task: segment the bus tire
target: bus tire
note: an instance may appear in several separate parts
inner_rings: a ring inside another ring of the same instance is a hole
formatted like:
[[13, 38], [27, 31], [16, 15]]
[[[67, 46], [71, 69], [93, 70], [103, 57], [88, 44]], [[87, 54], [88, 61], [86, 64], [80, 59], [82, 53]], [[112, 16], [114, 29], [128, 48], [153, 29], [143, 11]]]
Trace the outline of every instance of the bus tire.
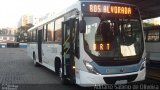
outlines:
[[39, 66], [40, 66], [38, 62], [37, 64], [35, 52], [33, 52], [33, 58], [34, 66], [38, 67]]
[[64, 77], [61, 77], [61, 83], [64, 85], [70, 85], [70, 83], [68, 79]]
[[61, 69], [61, 62], [59, 58], [56, 58], [55, 61], [55, 72], [59, 77], [60, 75], [61, 71], [60, 67]]

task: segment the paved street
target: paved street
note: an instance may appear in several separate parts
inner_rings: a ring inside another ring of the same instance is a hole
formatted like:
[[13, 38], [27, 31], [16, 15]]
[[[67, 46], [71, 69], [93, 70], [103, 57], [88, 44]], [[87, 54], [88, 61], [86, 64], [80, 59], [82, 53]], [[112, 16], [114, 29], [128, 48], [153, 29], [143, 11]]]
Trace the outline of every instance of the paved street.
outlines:
[[8, 49], [0, 49], [0, 83], [7, 84], [60, 84], [59, 80], [54, 73], [51, 72], [42, 67], [34, 67], [32, 60], [27, 55], [27, 53], [25, 49], [14, 49], [10, 48]]
[[[54, 72], [51, 71], [44, 67], [35, 67], [33, 64], [33, 62], [30, 57], [27, 56], [27, 52], [26, 49], [18, 48], [1, 48], [0, 51], [0, 81], [1, 87], [0, 85], [0, 90], [75, 90], [88, 89], [92, 89], [90, 88], [82, 88], [78, 86], [74, 85], [70, 86], [72, 85], [67, 86], [61, 84], [60, 78], [57, 77]], [[148, 79], [143, 82], [140, 82], [138, 83], [139, 85], [144, 84], [149, 84], [153, 83], [156, 84], [160, 84], [159, 81], [157, 81]], [[6, 89], [7, 88], [9, 89]]]
[[2, 85], [0, 88], [0, 90], [6, 90], [2, 88], [6, 88], [4, 87], [12, 88], [17, 87], [19, 88], [15, 90], [54, 90], [52, 89], [59, 90], [64, 90], [65, 87], [65, 90], [77, 89], [81, 87], [73, 86], [66, 86], [62, 85], [60, 79], [56, 76], [54, 72], [51, 71], [44, 67], [35, 67], [33, 64], [33, 62], [30, 57], [27, 56], [27, 52], [26, 49], [8, 48], [6, 48], [2, 49], [1, 47], [0, 52], [0, 84]]

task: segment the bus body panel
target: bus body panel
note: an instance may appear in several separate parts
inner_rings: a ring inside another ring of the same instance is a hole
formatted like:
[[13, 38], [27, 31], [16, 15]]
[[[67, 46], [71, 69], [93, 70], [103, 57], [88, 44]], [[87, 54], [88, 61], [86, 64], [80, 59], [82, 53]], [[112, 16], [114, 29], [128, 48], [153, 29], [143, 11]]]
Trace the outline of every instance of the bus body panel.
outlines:
[[148, 57], [149, 60], [156, 61], [160, 61], [160, 47], [159, 49], [160, 43], [158, 42], [146, 42], [146, 50]]
[[60, 55], [61, 51], [61, 45], [57, 43], [55, 44], [56, 43], [51, 43], [47, 44], [49, 43], [46, 43], [42, 44], [42, 63], [48, 64], [49, 65], [53, 67], [55, 67], [55, 58], [57, 57], [61, 59], [60, 56], [61, 58], [61, 53]]
[[147, 57], [148, 62], [151, 61], [155, 61], [159, 62], [160, 60], [160, 47], [159, 49], [160, 41], [160, 26], [153, 26], [149, 27], [145, 27], [144, 29], [146, 42], [145, 41], [146, 45], [145, 43], [146, 47]]
[[38, 50], [37, 45], [36, 43], [29, 43], [28, 42], [27, 47], [28, 56], [32, 58], [33, 60], [33, 53], [34, 51], [37, 59], [38, 61], [38, 52], [37, 54]]
[[[83, 71], [79, 71], [80, 76], [81, 84], [78, 85], [85, 87], [92, 86], [96, 86], [110, 84], [126, 84], [128, 83], [127, 80], [123, 79], [124, 80], [118, 80], [116, 81], [117, 80], [113, 81], [116, 83], [105, 83], [108, 82], [113, 82], [112, 79], [114, 80], [114, 78], [121, 77], [125, 78], [125, 77], [134, 75], [138, 75], [137, 76], [134, 80], [134, 81], [131, 82], [141, 81], [145, 80], [145, 76], [146, 77], [144, 73], [146, 72], [146, 69], [144, 69], [144, 70], [136, 72], [130, 73], [119, 74], [107, 75], [97, 75], [93, 74]], [[104, 78], [109, 78], [111, 79], [107, 79], [105, 82]]]
[[[134, 80], [130, 81], [133, 82], [140, 81], [145, 79], [145, 75], [146, 71], [145, 66], [145, 49], [143, 52], [140, 62], [142, 62], [142, 64], [140, 68], [144, 66], [141, 71], [139, 71], [127, 73], [102, 75], [103, 74], [94, 74], [89, 71], [86, 67], [85, 62], [94, 62], [94, 58], [93, 60], [88, 54], [84, 48], [84, 33], [79, 33], [79, 50], [80, 56], [78, 59], [75, 55], [74, 58], [75, 66], [72, 67], [75, 67], [75, 84], [77, 84], [81, 86], [93, 86], [103, 84], [109, 84], [105, 82], [109, 81], [108, 77], [109, 78], [120, 77], [131, 76], [136, 74], [138, 76], [134, 76]], [[53, 71], [55, 71], [55, 59], [58, 58], [60, 59], [61, 65], [63, 65], [62, 62], [62, 42], [57, 43], [55, 42], [52, 43], [42, 42], [42, 63], [39, 63], [38, 56], [38, 47], [37, 43], [28, 43], [28, 52], [29, 56], [33, 58], [33, 52], [35, 52], [36, 57], [36, 61], [40, 64], [48, 68]], [[44, 25], [46, 25], [51, 22], [56, 20], [61, 17], [64, 17], [64, 21], [61, 22], [69, 21], [71, 19], [76, 19], [80, 22], [83, 18], [83, 13], [81, 10], [81, 3], [86, 1], [84, 1], [80, 2], [80, 1], [65, 10], [64, 12], [54, 16], [53, 18], [44, 22], [43, 22], [28, 30], [28, 32], [32, 32], [35, 29]], [[117, 79], [113, 84], [117, 84], [122, 83], [120, 84], [127, 83], [129, 81]], [[105, 1], [94, 1], [95, 2], [103, 2], [108, 3]], [[62, 68], [60, 68], [61, 72], [62, 74]], [[122, 4], [125, 5], [130, 5], [128, 4]], [[119, 67], [117, 66], [111, 66], [114, 67]], [[104, 81], [104, 78], [108, 78], [106, 79]], [[108, 67], [106, 66], [101, 66], [104, 67]], [[88, 1], [88, 2], [92, 2], [92, 1]], [[139, 64], [137, 63], [136, 63], [137, 65]], [[117, 4], [116, 1], [115, 3]], [[132, 4], [131, 6], [133, 6]], [[76, 12], [78, 13], [75, 13]]]

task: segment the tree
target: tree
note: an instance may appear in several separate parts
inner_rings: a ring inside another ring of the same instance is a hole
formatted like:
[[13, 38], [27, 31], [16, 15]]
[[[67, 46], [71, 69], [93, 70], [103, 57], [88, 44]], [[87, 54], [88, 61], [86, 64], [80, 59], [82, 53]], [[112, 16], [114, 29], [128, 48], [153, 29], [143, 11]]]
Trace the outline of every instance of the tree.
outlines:
[[27, 30], [32, 27], [33, 27], [33, 24], [27, 24], [24, 26], [20, 26], [18, 29], [18, 31], [16, 35], [17, 41], [18, 42], [27, 42], [27, 35], [28, 37]]
[[143, 27], [151, 27], [156, 25], [152, 23], [151, 23], [144, 22], [143, 25]]

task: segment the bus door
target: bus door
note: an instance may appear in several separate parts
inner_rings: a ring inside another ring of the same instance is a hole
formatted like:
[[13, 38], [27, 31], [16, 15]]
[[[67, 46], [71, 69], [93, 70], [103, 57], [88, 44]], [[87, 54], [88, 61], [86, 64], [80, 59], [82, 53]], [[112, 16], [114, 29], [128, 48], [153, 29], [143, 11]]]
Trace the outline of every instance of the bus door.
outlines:
[[62, 33], [62, 78], [69, 79], [67, 80], [74, 82], [75, 84], [75, 67], [74, 69], [75, 63], [74, 59], [75, 53], [74, 55], [75, 43], [75, 22], [79, 21], [75, 19], [71, 19], [67, 21], [62, 23], [62, 30], [63, 28]]
[[42, 30], [38, 30], [38, 44], [37, 42], [38, 46], [38, 54], [39, 62], [42, 63]]

